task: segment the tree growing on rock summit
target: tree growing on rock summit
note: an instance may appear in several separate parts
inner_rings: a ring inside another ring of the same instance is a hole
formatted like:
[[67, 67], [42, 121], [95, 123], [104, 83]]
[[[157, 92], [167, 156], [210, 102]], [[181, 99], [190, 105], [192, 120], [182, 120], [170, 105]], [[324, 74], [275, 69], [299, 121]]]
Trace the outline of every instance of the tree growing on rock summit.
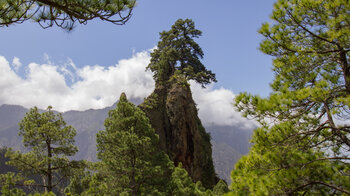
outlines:
[[194, 40], [194, 38], [198, 38], [202, 33], [201, 31], [196, 29], [193, 21], [189, 19], [184, 19], [186, 20], [178, 19], [169, 31], [164, 31], [160, 33], [161, 40], [158, 44], [156, 49], [151, 54], [151, 61], [147, 68], [153, 72], [156, 82], [164, 82], [170, 79], [171, 76], [178, 73], [186, 77], [187, 80], [194, 80], [204, 86], [212, 82], [216, 82], [215, 74], [205, 68], [205, 66], [201, 63], [200, 59], [203, 58], [203, 52], [199, 45]]

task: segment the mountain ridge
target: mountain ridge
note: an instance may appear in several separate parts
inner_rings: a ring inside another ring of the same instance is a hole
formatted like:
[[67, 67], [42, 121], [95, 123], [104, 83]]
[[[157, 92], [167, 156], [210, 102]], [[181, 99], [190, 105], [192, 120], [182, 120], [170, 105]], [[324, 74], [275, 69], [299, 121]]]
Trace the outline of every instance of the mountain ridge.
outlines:
[[[230, 182], [229, 176], [234, 164], [240, 157], [248, 152], [249, 148], [249, 140], [253, 130], [249, 130], [243, 126], [224, 126], [209, 124], [211, 125], [206, 125], [204, 121], [203, 125], [207, 131], [211, 136], [213, 152], [212, 155], [214, 163], [215, 169], [220, 178], [224, 179], [225, 181]], [[73, 159], [85, 159], [91, 161], [96, 161], [96, 133], [99, 131], [104, 129], [104, 121], [108, 114], [108, 111], [114, 108], [115, 104], [111, 106], [100, 109], [90, 109], [83, 111], [70, 110], [62, 113], [63, 117], [67, 124], [73, 126], [77, 131], [77, 135], [75, 138], [79, 151]], [[17, 150], [25, 150], [22, 144], [22, 140], [18, 135], [19, 128], [18, 124], [29, 110], [23, 106], [17, 105], [4, 104], [0, 106], [0, 146], [4, 147], [5, 146], [13, 148]], [[130, 100], [135, 103], [135, 105], [139, 104], [142, 100]]]

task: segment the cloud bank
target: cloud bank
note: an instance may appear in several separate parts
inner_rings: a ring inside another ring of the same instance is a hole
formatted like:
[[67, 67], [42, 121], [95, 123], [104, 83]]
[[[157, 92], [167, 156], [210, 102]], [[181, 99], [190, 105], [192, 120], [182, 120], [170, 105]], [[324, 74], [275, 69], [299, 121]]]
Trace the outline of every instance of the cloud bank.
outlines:
[[[122, 92], [125, 92], [129, 98], [143, 99], [153, 92], [154, 88], [154, 82], [151, 71], [144, 72], [150, 60], [149, 50], [133, 54], [132, 58], [120, 60], [116, 65], [106, 67], [98, 65], [91, 66], [77, 67], [70, 58], [62, 65], [55, 65], [46, 54], [46, 64], [31, 63], [26, 66], [22, 65], [19, 58], [15, 57], [10, 64], [5, 57], [0, 56], [0, 104], [10, 104], [21, 105], [28, 108], [35, 106], [41, 108], [45, 108], [50, 104], [54, 109], [62, 112], [70, 110], [75, 110], [98, 109], [110, 106], [116, 102]], [[199, 111], [199, 116], [204, 124], [225, 125], [235, 125], [249, 127], [253, 127], [253, 123], [242, 118], [239, 113], [235, 112], [232, 106], [233, 99], [235, 95], [232, 91], [223, 88], [215, 89], [211, 86], [204, 89], [198, 84], [191, 82], [191, 87], [194, 99], [198, 105]], [[24, 69], [25, 76], [18, 75], [18, 69]]]
[[190, 81], [193, 98], [197, 104], [199, 116], [202, 121], [205, 125], [218, 125], [229, 126], [233, 125], [238, 126], [242, 126], [246, 128], [251, 128], [251, 129], [256, 127], [256, 123], [250, 120], [243, 118], [240, 113], [234, 110], [233, 105], [233, 101], [235, 97], [234, 93], [230, 90], [226, 89], [222, 87], [218, 89], [214, 89], [212, 84], [204, 89], [198, 84], [192, 81]]

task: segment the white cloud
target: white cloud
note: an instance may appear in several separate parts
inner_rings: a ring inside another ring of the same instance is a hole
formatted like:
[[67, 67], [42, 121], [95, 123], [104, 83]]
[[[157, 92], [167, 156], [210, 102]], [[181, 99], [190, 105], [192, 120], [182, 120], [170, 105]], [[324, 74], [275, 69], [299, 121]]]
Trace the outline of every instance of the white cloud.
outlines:
[[207, 125], [212, 125], [210, 124], [219, 125], [228, 125], [226, 126], [235, 125], [242, 126], [248, 128], [255, 128], [255, 123], [242, 117], [240, 113], [236, 112], [233, 107], [233, 102], [235, 97], [234, 93], [230, 90], [221, 87], [220, 89], [213, 89], [213, 85], [203, 88], [198, 84], [192, 81], [190, 83], [193, 96], [199, 110], [199, 116], [203, 123]]
[[[4, 57], [0, 57], [0, 104], [16, 104], [24, 106], [28, 108], [35, 106], [41, 108], [45, 108], [49, 105], [53, 106], [55, 110], [61, 111], [74, 110], [83, 110], [91, 108], [97, 109], [109, 106], [116, 102], [122, 92], [126, 92], [128, 97], [139, 98], [147, 97], [153, 90], [154, 84], [151, 72], [145, 72], [145, 67], [148, 63], [150, 58], [148, 52], [141, 52], [134, 55], [132, 58], [119, 61], [118, 64], [106, 68], [99, 65], [91, 66], [86, 66], [78, 69], [70, 59], [65, 65], [54, 65], [46, 54], [47, 64], [41, 64], [31, 63], [25, 68], [27, 69], [25, 79], [21, 79], [10, 67], [9, 63]], [[66, 81], [67, 76], [73, 83], [69, 86]]]
[[15, 71], [17, 72], [18, 70], [22, 65], [22, 63], [21, 63], [19, 58], [18, 57], [14, 57], [12, 63], [12, 65]]
[[64, 74], [68, 79], [70, 79], [71, 82], [75, 82], [76, 80], [76, 75], [74, 73], [78, 70], [76, 66], [72, 60], [72, 59], [69, 58], [68, 61], [59, 67], [60, 72]]
[[[154, 89], [154, 82], [151, 72], [144, 72], [150, 60], [149, 50], [144, 52], [134, 53], [132, 57], [128, 59], [120, 60], [116, 65], [108, 67], [97, 65], [92, 66], [88, 65], [80, 68], [78, 68], [70, 58], [64, 65], [54, 65], [46, 54], [46, 64], [30, 63], [26, 68], [26, 76], [21, 78], [16, 72], [12, 70], [8, 62], [5, 58], [0, 56], [0, 104], [15, 104], [24, 106], [28, 108], [35, 106], [42, 108], [52, 105], [58, 111], [95, 109], [107, 107], [115, 103], [122, 92], [125, 92], [129, 98], [143, 98], [148, 96]], [[214, 89], [212, 85], [203, 90], [199, 84], [191, 83], [194, 99], [199, 108], [199, 115], [203, 123], [207, 124], [226, 125], [239, 125], [251, 127], [252, 123], [242, 118], [239, 113], [235, 112], [232, 105], [234, 95], [232, 91], [223, 88]], [[12, 65], [20, 64], [17, 56], [13, 61]], [[67, 78], [71, 83], [67, 85]]]

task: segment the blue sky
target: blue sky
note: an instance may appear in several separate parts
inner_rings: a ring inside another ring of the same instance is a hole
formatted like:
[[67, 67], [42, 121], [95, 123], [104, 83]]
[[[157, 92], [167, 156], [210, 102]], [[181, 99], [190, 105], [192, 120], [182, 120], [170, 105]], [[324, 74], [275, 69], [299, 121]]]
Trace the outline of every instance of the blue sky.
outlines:
[[[23, 88], [39, 83], [35, 88], [43, 87], [42, 81], [34, 81], [33, 78], [42, 78], [39, 74], [48, 75], [50, 69], [54, 75], [50, 78], [57, 78], [58, 83], [53, 85], [60, 85], [64, 88], [76, 91], [82, 80], [86, 80], [88, 70], [101, 71], [119, 65], [121, 60], [135, 60], [137, 54], [146, 56], [143, 60], [147, 63], [147, 54], [141, 53], [156, 46], [159, 39], [159, 32], [170, 29], [171, 25], [179, 18], [191, 18], [195, 23], [197, 28], [204, 33], [197, 41], [204, 51], [203, 64], [215, 73], [218, 81], [215, 85], [208, 88], [212, 91], [224, 89], [233, 93], [246, 92], [267, 96], [270, 91], [269, 84], [272, 80], [273, 74], [271, 70], [271, 57], [261, 53], [258, 49], [260, 41], [264, 38], [256, 32], [263, 22], [270, 21], [269, 16], [272, 12], [274, 0], [251, 0], [247, 1], [229, 0], [212, 1], [206, 0], [178, 0], [174, 1], [166, 0], [138, 0], [138, 6], [134, 9], [132, 18], [122, 27], [98, 20], [89, 21], [87, 25], [79, 25], [71, 32], [67, 32], [57, 27], [42, 29], [38, 24], [31, 22], [15, 25], [0, 29], [0, 55], [3, 59], [3, 63], [9, 65], [11, 74], [7, 74], [3, 69], [2, 74], [15, 75], [20, 83], [2, 84], [0, 79], [0, 88], [7, 85], [7, 94], [0, 95], [0, 104], [5, 103], [15, 104], [16, 97], [27, 96], [27, 94], [11, 94], [13, 90], [23, 83]], [[29, 107], [36, 103], [27, 104], [19, 99], [18, 103]], [[61, 109], [86, 109], [87, 106], [75, 107]], [[93, 96], [98, 102], [104, 94]], [[64, 75], [64, 82], [60, 81], [60, 73]], [[44, 65], [55, 65], [52, 70]], [[95, 83], [98, 79], [98, 74], [89, 77], [96, 78]], [[28, 100], [30, 96], [34, 91], [28, 91]], [[58, 98], [51, 98], [53, 102]], [[38, 66], [30, 65], [30, 62]], [[98, 69], [93, 66], [98, 65]], [[37, 70], [35, 75], [33, 70]]]
[[257, 50], [259, 43], [262, 38], [257, 32], [261, 24], [269, 20], [274, 0], [251, 0], [247, 1], [229, 0], [210, 1], [206, 0], [179, 0], [175, 1], [165, 0], [139, 0], [138, 5], [135, 9], [131, 19], [125, 26], [118, 26], [97, 20], [91, 21], [86, 25], [79, 25], [73, 31], [68, 33], [56, 27], [43, 30], [39, 25], [31, 22], [0, 29], [0, 54], [11, 60], [15, 56], [21, 59], [22, 64], [26, 65], [31, 62], [42, 62], [44, 53], [58, 64], [70, 57], [77, 66], [92, 65], [96, 64], [107, 66], [115, 64], [118, 60], [131, 57], [133, 50], [137, 52], [153, 48], [159, 40], [159, 32], [166, 30], [179, 18], [189, 18], [194, 20], [197, 28], [203, 31], [203, 35], [197, 41], [205, 52], [203, 63], [217, 75], [218, 82], [217, 86], [223, 86], [236, 92], [248, 91], [256, 94], [267, 95], [269, 91], [268, 83], [272, 81], [271, 58]]

